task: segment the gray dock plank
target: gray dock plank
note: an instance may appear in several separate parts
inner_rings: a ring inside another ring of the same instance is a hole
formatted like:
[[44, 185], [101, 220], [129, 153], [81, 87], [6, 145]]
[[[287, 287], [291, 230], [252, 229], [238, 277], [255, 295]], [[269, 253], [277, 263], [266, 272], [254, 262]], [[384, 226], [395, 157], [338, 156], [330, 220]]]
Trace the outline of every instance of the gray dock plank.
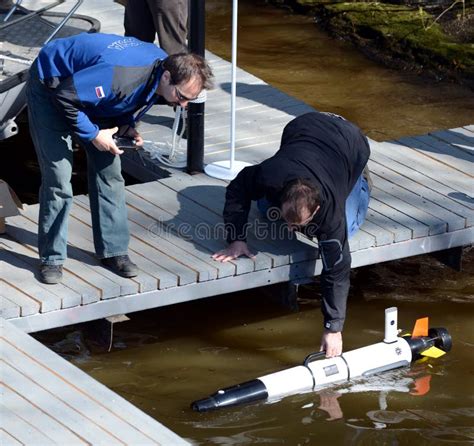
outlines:
[[110, 441], [120, 444], [141, 443], [150, 442], [149, 438], [143, 435], [139, 430], [133, 429], [122, 430], [123, 420], [108, 411], [104, 411], [103, 403], [98, 401], [94, 395], [89, 393], [83, 393], [79, 396], [75, 383], [72, 383], [53, 373], [36, 360], [32, 361], [30, 356], [24, 353], [9, 342], [4, 340], [2, 344], [2, 355], [5, 362], [14, 366], [16, 370], [33, 383], [41, 387], [59, 400], [72, 407], [87, 423], [87, 430], [92, 429], [96, 430], [95, 436], [99, 433], [99, 428], [103, 433], [104, 441]]
[[[15, 438], [4, 430], [3, 428], [0, 428], [0, 444], [6, 446], [20, 446], [24, 444], [19, 441], [19, 440]], [[1, 414], [1, 407], [0, 409], [0, 416]]]
[[474, 137], [474, 130], [470, 130], [468, 129], [469, 125], [465, 127], [461, 127], [450, 129], [450, 131], [454, 133], [458, 136], [464, 139], [469, 142], [471, 142]]
[[11, 389], [7, 385], [2, 396], [4, 405], [8, 407], [20, 418], [27, 417], [35, 426], [38, 431], [47, 433], [49, 440], [48, 444], [54, 443], [61, 445], [83, 445], [87, 443], [77, 435], [72, 432], [59, 421], [47, 414], [42, 410], [33, 404], [26, 398]]
[[428, 230], [428, 235], [434, 235], [446, 232], [447, 228], [446, 222], [405, 201], [397, 195], [393, 195], [399, 191], [397, 191], [390, 193], [378, 187], [379, 182], [383, 188], [386, 183], [384, 183], [383, 179], [374, 175], [373, 177], [375, 188], [374, 186], [372, 199], [375, 199], [388, 205], [417, 221], [425, 226]]
[[379, 152], [396, 161], [408, 167], [413, 166], [421, 173], [445, 185], [453, 188], [458, 191], [468, 195], [472, 195], [472, 178], [442, 163], [436, 161], [431, 158], [409, 148], [401, 144], [390, 142], [386, 142], [378, 143], [371, 140], [371, 149], [375, 152]]
[[130, 223], [133, 230], [134, 236], [145, 242], [154, 246], [158, 249], [165, 255], [165, 254], [195, 273], [197, 273], [197, 281], [202, 282], [204, 281], [217, 279], [217, 268], [214, 267], [207, 263], [202, 261], [191, 253], [182, 249], [168, 240], [164, 237], [152, 232], [145, 227], [134, 221]]
[[[80, 248], [77, 252], [77, 258], [91, 265], [95, 265], [101, 269], [101, 274], [120, 286], [120, 295], [134, 294], [139, 291], [141, 283], [133, 279], [125, 279], [113, 273], [104, 267], [101, 266], [99, 261], [95, 256], [93, 243], [84, 236], [84, 234], [71, 231], [68, 235], [68, 244]], [[24, 216], [28, 218], [36, 224], [38, 220], [38, 207], [28, 207], [23, 213]]]
[[[314, 251], [303, 244], [288, 240], [281, 228], [281, 222], [269, 222], [263, 218], [253, 205], [249, 214], [249, 221], [258, 233], [257, 226], [260, 230], [269, 234], [279, 234], [277, 241], [268, 236], [264, 237], [250, 231], [249, 238], [249, 244], [264, 253], [271, 257], [273, 266], [281, 266], [287, 264], [291, 261], [299, 261], [314, 258]], [[228, 184], [222, 181], [214, 179], [204, 175], [198, 175], [190, 176], [179, 173], [159, 181], [169, 187], [178, 193], [184, 195], [192, 201], [205, 207], [216, 215], [222, 224], [222, 213], [225, 201], [225, 188]]]
[[[11, 251], [7, 240], [0, 240], [0, 257], [5, 263], [6, 272], [10, 271], [13, 274], [5, 276], [5, 280], [15, 287], [24, 290], [25, 284], [21, 281], [24, 279], [31, 280], [31, 278], [36, 278], [37, 270], [36, 266], [31, 264], [23, 258], [18, 257]], [[62, 308], [67, 308], [76, 306], [80, 304], [82, 300], [80, 294], [61, 283], [53, 287], [49, 285], [41, 284], [35, 288], [39, 294], [34, 295], [43, 301], [44, 304], [43, 311], [50, 311]], [[32, 292], [33, 288], [27, 288]], [[47, 293], [42, 292], [46, 289]]]
[[[211, 216], [212, 222], [222, 228], [224, 228], [223, 224], [222, 213], [224, 202], [225, 191], [224, 187], [225, 183], [209, 181], [203, 184], [206, 180], [202, 177], [197, 183], [193, 177], [184, 176], [178, 175], [160, 180], [160, 183], [165, 185], [170, 189], [174, 191], [188, 203], [186, 207], [189, 208], [191, 202], [194, 207], [196, 216], [203, 212], [202, 207]], [[289, 259], [288, 255], [272, 255], [269, 248], [275, 246], [267, 240], [257, 236], [251, 229], [248, 235], [248, 239], [253, 248], [258, 250], [257, 259], [257, 270], [288, 263]], [[252, 229], [256, 228], [255, 219], [250, 214], [248, 222], [252, 225]], [[222, 245], [221, 249], [228, 245], [222, 236], [221, 241]], [[265, 260], [263, 264], [263, 268], [258, 267], [258, 260]], [[266, 260], [270, 259], [270, 263]]]
[[[144, 247], [148, 246], [152, 247], [154, 252], [150, 251], [148, 258], [159, 264], [160, 260], [164, 257], [170, 258], [175, 261], [181, 270], [184, 265], [186, 274], [190, 274], [193, 278], [189, 283], [195, 282], [197, 273], [197, 281], [203, 281], [217, 279], [217, 270], [211, 267], [170, 242], [165, 238], [163, 238], [151, 231], [149, 226], [143, 226], [129, 219], [129, 223], [131, 238], [139, 240]], [[129, 207], [128, 212], [133, 212], [133, 208]], [[84, 217], [90, 214], [83, 214]]]
[[[388, 200], [384, 199], [384, 195], [380, 196], [384, 191], [378, 191], [375, 187], [372, 191], [369, 208], [386, 217], [400, 225], [411, 230], [411, 235], [410, 239], [429, 236], [429, 227], [425, 224], [417, 220], [406, 213], [402, 212], [394, 207], [396, 205], [394, 197], [387, 194]], [[390, 202], [387, 205], [386, 201]]]
[[472, 176], [474, 172], [474, 156], [473, 156], [458, 148], [457, 147], [435, 138], [429, 135], [423, 135], [423, 136], [400, 138], [398, 141], [405, 145], [414, 149], [418, 149], [427, 155], [440, 161], [468, 175]]
[[396, 196], [419, 209], [423, 209], [427, 213], [439, 220], [447, 223], [449, 232], [450, 231], [466, 228], [466, 219], [448, 210], [447, 210], [436, 202], [436, 196], [431, 199], [426, 195], [436, 195], [430, 193], [431, 191], [423, 186], [402, 176], [380, 164], [370, 161], [369, 166], [371, 174], [375, 174], [378, 178], [373, 178], [375, 184], [386, 192]]
[[372, 208], [372, 199], [369, 205], [369, 207], [366, 218], [366, 222], [370, 223], [382, 228], [392, 234], [393, 234], [394, 243], [403, 241], [410, 240], [412, 236], [412, 230], [409, 228], [388, 217], [377, 211]]
[[[131, 235], [128, 247], [130, 258], [138, 267], [140, 279], [140, 292], [151, 291], [158, 289], [165, 288], [161, 282], [163, 275], [167, 275], [165, 282], [168, 281], [168, 286], [174, 286], [178, 284], [178, 271], [173, 275], [169, 270], [165, 272], [155, 260], [161, 257], [162, 253], [153, 249], [146, 245], [140, 243]], [[91, 216], [85, 210], [80, 208], [77, 204], [73, 204], [71, 211], [71, 216], [83, 224], [87, 224], [83, 215]], [[189, 283], [195, 281], [191, 278]], [[77, 224], [76, 221], [73, 226]]]
[[0, 260], [4, 262], [2, 269], [5, 275], [3, 279], [6, 283], [32, 298], [39, 303], [41, 312], [47, 312], [61, 309], [62, 307], [61, 297], [57, 295], [52, 291], [44, 287], [37, 282], [34, 274], [29, 267], [23, 267], [22, 262], [17, 262], [17, 259], [12, 259], [10, 254], [3, 249], [0, 249]]
[[[5, 295], [1, 294], [0, 297], [0, 317], [7, 319], [21, 316], [21, 306], [17, 303], [16, 303], [9, 299]], [[3, 282], [0, 282], [2, 285], [3, 287]]]
[[[156, 239], [152, 237], [152, 233], [146, 229], [138, 226], [134, 222], [130, 222], [131, 237], [129, 244], [130, 254], [134, 253], [133, 257], [134, 261], [141, 263], [142, 259], [146, 259], [156, 264], [155, 273], [159, 279], [159, 268], [161, 267], [170, 273], [172, 272], [177, 278], [177, 284], [182, 285], [193, 283], [197, 281], [198, 273], [166, 253], [165, 248], [156, 243]], [[84, 201], [77, 200], [77, 202], [85, 206]], [[89, 217], [89, 214], [83, 213], [83, 218]], [[75, 207], [75, 214], [79, 213], [78, 207]], [[143, 265], [147, 266], [148, 264]]]
[[[268, 158], [275, 154], [280, 144], [280, 134], [275, 135], [270, 135], [266, 138], [257, 138], [241, 140], [237, 140], [235, 143], [235, 160], [242, 161], [252, 164], [257, 164], [262, 156]], [[213, 163], [221, 160], [223, 155], [230, 153], [230, 144], [225, 143], [219, 148], [209, 147], [206, 156], [207, 163]]]
[[[76, 304], [87, 304], [98, 301], [101, 295], [100, 290], [90, 285], [77, 276], [70, 273], [67, 269], [63, 269], [63, 277], [62, 284], [80, 296], [80, 302]], [[35, 270], [38, 270], [40, 262], [35, 251], [26, 247], [17, 241], [10, 238], [2, 238], [0, 241], [0, 245], [11, 252], [15, 256], [19, 256]]]
[[[262, 124], [258, 123], [254, 128], [243, 128], [239, 130], [238, 134], [235, 135], [236, 141], [242, 144], [247, 141], [251, 141], [264, 131], [266, 135], [273, 135], [271, 139], [281, 140], [281, 135], [284, 127], [279, 123], [266, 126], [263, 130], [255, 129], [259, 125], [261, 129]], [[229, 131], [224, 131], [217, 133], [208, 134], [204, 140], [206, 148], [206, 154], [210, 154], [211, 150], [221, 149], [225, 149], [229, 150], [230, 146], [230, 128]]]
[[[148, 444], [179, 445], [189, 444], [165, 427], [67, 361], [15, 327], [5, 320], [0, 320], [2, 342], [6, 345], [9, 363], [4, 378], [5, 383], [14, 391], [41, 409], [47, 415], [59, 421], [89, 444]], [[65, 404], [64, 400], [68, 392], [72, 395]], [[15, 361], [12, 368], [10, 360]]]
[[[105, 444], [118, 445], [123, 444], [118, 438], [103, 430], [98, 426], [73, 408], [66, 402], [59, 398], [55, 391], [48, 391], [32, 379], [26, 376], [9, 363], [1, 361], [4, 382], [11, 388], [18, 393], [23, 393], [25, 389], [29, 389], [29, 398], [32, 404], [43, 408], [51, 416], [56, 419], [61, 419], [75, 430], [82, 433], [85, 440], [93, 444], [101, 443]], [[31, 440], [26, 442], [27, 445], [35, 442], [35, 437]], [[39, 444], [48, 444], [48, 442], [43, 442]]]
[[[68, 246], [68, 258], [65, 263], [64, 268], [75, 274], [95, 288], [99, 289], [102, 299], [106, 299], [120, 295], [120, 285], [107, 278], [102, 274], [103, 268], [98, 266], [98, 264], [90, 264], [90, 256], [86, 255], [82, 250], [74, 247]], [[37, 225], [30, 220], [22, 216], [9, 217], [10, 224], [7, 230], [9, 235], [24, 244], [37, 251], [36, 245], [37, 241], [36, 235], [38, 230]]]
[[[104, 268], [104, 274], [111, 280], [119, 284], [120, 286], [120, 295], [135, 294], [141, 292], [151, 291], [157, 289], [157, 279], [148, 275], [145, 271], [139, 270], [138, 275], [130, 279], [123, 278], [112, 272]], [[94, 250], [94, 246], [91, 228], [73, 217], [69, 219], [69, 228], [71, 228], [69, 239], [71, 243], [92, 253]]]
[[[218, 238], [223, 236], [223, 231], [220, 232], [217, 225], [222, 225], [222, 221], [218, 216], [202, 206], [194, 202], [183, 195], [169, 193], [172, 190], [159, 182], [153, 184], [149, 183], [145, 185], [136, 185], [129, 187], [130, 191], [146, 199], [154, 204], [159, 205], [177, 215], [182, 219], [189, 222], [195, 222], [196, 224], [207, 225], [207, 229]], [[252, 270], [259, 269], [266, 269], [271, 267], [271, 260], [266, 254], [258, 253], [255, 263], [249, 259], [243, 259], [251, 262]], [[225, 245], [222, 237], [222, 246], [223, 248]]]
[[[140, 258], [140, 268], [152, 275], [157, 277], [159, 281], [158, 288], [163, 289], [176, 286], [178, 285], [178, 275], [171, 272], [161, 267], [160, 265], [145, 258]], [[84, 196], [75, 196], [74, 203], [87, 210], [89, 209], [89, 204], [88, 199]], [[90, 221], [90, 215], [84, 220]], [[81, 214], [83, 217], [84, 219], [84, 214]]]
[[394, 233], [374, 223], [366, 218], [366, 219], [361, 229], [364, 232], [372, 236], [374, 241], [374, 246], [381, 246], [395, 242], [394, 241]]
[[2, 288], [2, 292], [6, 295], [8, 300], [18, 305], [21, 309], [20, 316], [26, 316], [39, 313], [41, 310], [41, 303], [40, 301], [12, 286], [1, 278], [0, 281]]
[[[259, 146], [266, 144], [273, 144], [278, 147], [281, 137], [281, 129], [275, 129], [273, 131], [264, 133], [266, 134], [259, 136], [254, 135], [250, 136], [248, 133], [240, 135], [236, 135], [235, 144], [235, 149], [239, 150], [252, 147]], [[221, 153], [229, 152], [230, 148], [230, 137], [225, 137], [221, 139], [223, 140], [217, 141], [217, 137], [205, 141], [206, 145], [206, 160], [209, 156]]]
[[[174, 228], [166, 227], [162, 222], [173, 219], [173, 215], [168, 213], [162, 209], [155, 206], [149, 202], [134, 194], [127, 191], [127, 202], [129, 206], [129, 219], [146, 228], [156, 237], [162, 237], [179, 247], [188, 255], [199, 259], [210, 267], [216, 269], [218, 278], [231, 276], [236, 274], [236, 264], [232, 262], [222, 263], [217, 263], [212, 260], [211, 255], [215, 252], [208, 248], [205, 242], [200, 245], [197, 238], [192, 242], [175, 234]], [[177, 227], [188, 222], [181, 221]], [[178, 234], [179, 229], [175, 228]]]
[[442, 131], [432, 132], [429, 134], [442, 141], [444, 141], [464, 151], [469, 155], [474, 157], [474, 138], [466, 138], [466, 136], [456, 134], [450, 130], [440, 130]]
[[392, 160], [381, 153], [372, 153], [370, 158], [374, 161], [384, 166], [390, 170], [399, 174], [403, 177], [400, 181], [404, 184], [408, 184], [413, 185], [413, 183], [420, 185], [425, 189], [422, 195], [437, 203], [441, 206], [460, 216], [466, 220], [466, 224], [470, 225], [474, 223], [474, 203], [470, 207], [468, 203], [456, 197], [456, 191], [450, 187], [430, 178], [416, 170], [416, 165], [408, 167]]
[[12, 436], [22, 444], [35, 444], [39, 445], [56, 444], [51, 439], [28, 422], [3, 405], [0, 408], [0, 412], [2, 424], [7, 431], [11, 433]]

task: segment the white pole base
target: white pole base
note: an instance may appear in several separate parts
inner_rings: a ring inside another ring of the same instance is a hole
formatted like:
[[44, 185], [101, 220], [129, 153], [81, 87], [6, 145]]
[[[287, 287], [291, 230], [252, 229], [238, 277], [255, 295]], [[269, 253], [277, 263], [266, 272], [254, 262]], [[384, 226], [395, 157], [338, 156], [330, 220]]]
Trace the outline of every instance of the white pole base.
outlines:
[[232, 164], [232, 169], [230, 169], [230, 161], [226, 161], [222, 161], [209, 164], [204, 168], [205, 172], [208, 176], [224, 180], [233, 180], [243, 168], [253, 165], [250, 163], [239, 161], [234, 161]]

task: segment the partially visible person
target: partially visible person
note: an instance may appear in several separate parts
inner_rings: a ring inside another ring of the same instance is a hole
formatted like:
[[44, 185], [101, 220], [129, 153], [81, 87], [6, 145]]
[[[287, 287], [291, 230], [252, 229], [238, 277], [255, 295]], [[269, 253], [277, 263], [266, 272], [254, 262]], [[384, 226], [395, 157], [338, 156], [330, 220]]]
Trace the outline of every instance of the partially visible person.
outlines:
[[127, 0], [125, 10], [124, 24], [125, 32], [125, 36], [132, 36], [144, 41], [153, 43], [156, 35], [158, 36], [159, 46], [169, 54], [181, 53], [187, 51], [187, 42], [188, 0]]
[[3, 11], [11, 9], [11, 8], [13, 5], [13, 1], [11, 0], [0, 0], [0, 10], [4, 10]]
[[224, 262], [233, 260], [242, 255], [254, 257], [246, 242], [247, 221], [252, 200], [256, 200], [261, 212], [266, 213], [270, 207], [279, 209], [290, 230], [300, 231], [318, 239], [323, 268], [321, 273], [322, 309], [324, 320], [321, 347], [329, 358], [342, 354], [342, 332], [345, 319], [350, 276], [351, 258], [348, 239], [355, 234], [364, 221], [368, 206], [370, 194], [369, 176], [366, 167], [370, 152], [368, 141], [357, 126], [337, 115], [313, 111], [293, 119], [284, 129], [279, 150], [275, 155], [259, 164], [244, 168], [227, 188], [224, 216], [229, 246], [213, 255], [214, 260]]
[[27, 86], [28, 111], [30, 130], [37, 154], [42, 176], [39, 198], [38, 247], [41, 264], [38, 278], [43, 282], [51, 285], [62, 280], [62, 269], [67, 253], [68, 216], [73, 197], [71, 181], [73, 156], [72, 141], [76, 138], [85, 149], [88, 160], [88, 181], [94, 243], [96, 254], [104, 266], [124, 277], [135, 277], [139, 271], [128, 255], [129, 234], [120, 156], [123, 152], [114, 141], [114, 135], [127, 136], [134, 139], [137, 146], [144, 143], [136, 127], [137, 122], [150, 107], [159, 102], [186, 107], [189, 101], [196, 98], [202, 90], [212, 87], [212, 71], [204, 58], [193, 54], [180, 54], [169, 56], [157, 46], [133, 38], [114, 35], [85, 33], [76, 36], [55, 40], [44, 47], [32, 65]]

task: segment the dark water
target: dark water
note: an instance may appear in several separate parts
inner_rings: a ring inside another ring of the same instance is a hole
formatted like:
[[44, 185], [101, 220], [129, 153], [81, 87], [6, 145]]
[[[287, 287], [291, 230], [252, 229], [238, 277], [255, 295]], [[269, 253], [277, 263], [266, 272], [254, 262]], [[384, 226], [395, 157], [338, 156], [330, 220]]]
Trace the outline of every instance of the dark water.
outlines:
[[[380, 341], [383, 336], [383, 310], [391, 305], [399, 308], [399, 327], [410, 330], [417, 317], [430, 316], [432, 326], [447, 326], [453, 337], [453, 350], [443, 357], [362, 382], [339, 386], [323, 392], [292, 396], [273, 404], [260, 404], [200, 415], [188, 409], [191, 402], [225, 387], [300, 363], [307, 354], [319, 348], [321, 321], [318, 286], [305, 287], [300, 294], [300, 311], [291, 312], [274, 302], [275, 290], [257, 290], [131, 315], [132, 321], [117, 325], [112, 352], [107, 353], [88, 342], [82, 328], [39, 334], [39, 338], [71, 357], [73, 362], [94, 377], [182, 436], [198, 444], [250, 445], [259, 444], [314, 445], [318, 444], [391, 445], [473, 444], [474, 440], [474, 332], [472, 325], [474, 290], [474, 252], [466, 252], [464, 272], [458, 273], [427, 256], [362, 268], [353, 272], [348, 315], [344, 336], [345, 351]], [[331, 39], [316, 30], [311, 18], [299, 16], [255, 2], [240, 1], [239, 65], [277, 87], [320, 109], [340, 113], [356, 122], [374, 139], [382, 140], [474, 123], [473, 95], [470, 90], [448, 83], [437, 83], [381, 67], [367, 60], [348, 45]], [[208, 0], [208, 48], [224, 57], [230, 53], [230, 2]]]
[[427, 256], [354, 270], [344, 341], [345, 351], [378, 342], [383, 338], [384, 308], [397, 305], [399, 312], [399, 327], [409, 331], [417, 317], [429, 315], [431, 327], [444, 326], [450, 330], [454, 345], [452, 351], [443, 357], [359, 382], [337, 386], [322, 392], [291, 396], [272, 404], [258, 404], [201, 414], [190, 411], [189, 403], [222, 388], [301, 363], [306, 355], [317, 348], [320, 334], [321, 319], [317, 288], [309, 286], [300, 291], [299, 312], [291, 312], [275, 303], [276, 290], [255, 290], [249, 293], [238, 293], [131, 315], [132, 321], [116, 326], [113, 350], [107, 354], [84, 342], [84, 331], [74, 331], [64, 340], [64, 332], [46, 334], [48, 343], [55, 348], [53, 336], [58, 336], [56, 347], [63, 351], [73, 351], [80, 345], [83, 351], [70, 356], [76, 365], [181, 435], [198, 444], [250, 445], [258, 444], [314, 445], [318, 444], [397, 445], [470, 444], [474, 441], [473, 366], [474, 333], [472, 328], [474, 253], [472, 249], [467, 255], [467, 267], [463, 273], [457, 273]]

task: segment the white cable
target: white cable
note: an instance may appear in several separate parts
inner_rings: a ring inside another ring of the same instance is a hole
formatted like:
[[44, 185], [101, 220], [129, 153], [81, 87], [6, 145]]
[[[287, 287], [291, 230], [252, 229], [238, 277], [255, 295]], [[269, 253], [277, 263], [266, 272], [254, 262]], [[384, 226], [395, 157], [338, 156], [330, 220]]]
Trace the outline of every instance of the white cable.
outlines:
[[[182, 137], [184, 133], [186, 120], [185, 109], [177, 105], [177, 107], [172, 129], [172, 136], [171, 141], [160, 142], [156, 142], [148, 140], [144, 140], [143, 148], [149, 155], [151, 159], [155, 159], [166, 166], [180, 168], [186, 167], [187, 157], [186, 148], [182, 148], [181, 145]], [[178, 135], [178, 129], [180, 118], [183, 120], [183, 125], [180, 133]]]
[[33, 62], [32, 60], [22, 59], [14, 57], [4, 54], [0, 54], [0, 59], [11, 61], [21, 64], [28, 65], [30, 66]]
[[[144, 140], [143, 148], [149, 155], [150, 159], [155, 159], [166, 166], [180, 168], [186, 167], [187, 163], [187, 142], [185, 148], [181, 148], [182, 137], [186, 127], [186, 110], [180, 106], [177, 106], [174, 120], [172, 128], [172, 134], [171, 141], [160, 142], [156, 142], [148, 140]], [[207, 90], [202, 90], [198, 97], [192, 101], [188, 102], [197, 103], [204, 103], [207, 99]], [[180, 133], [178, 133], [179, 122], [181, 118], [183, 123]]]

